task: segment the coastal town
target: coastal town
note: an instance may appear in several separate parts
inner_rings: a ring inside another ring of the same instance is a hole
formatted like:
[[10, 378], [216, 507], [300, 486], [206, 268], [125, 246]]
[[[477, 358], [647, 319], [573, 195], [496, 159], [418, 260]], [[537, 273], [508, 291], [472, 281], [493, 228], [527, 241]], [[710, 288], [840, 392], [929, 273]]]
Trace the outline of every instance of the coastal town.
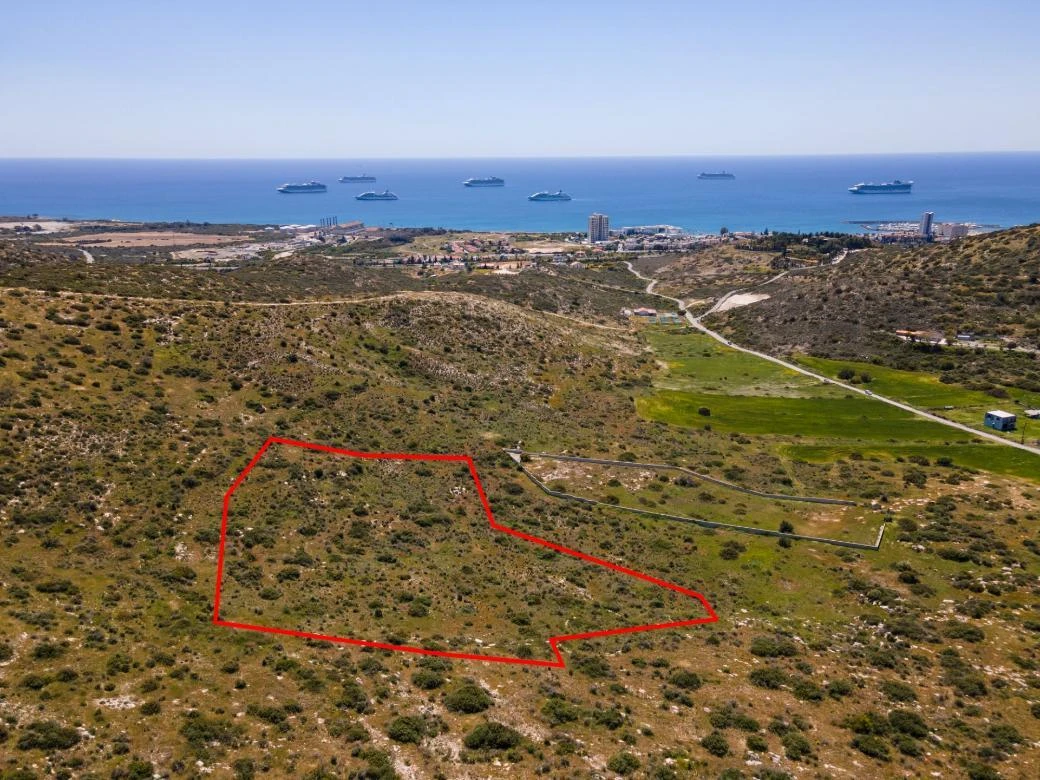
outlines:
[[[770, 232], [731, 231], [724, 226], [716, 233], [691, 232], [668, 224], [611, 227], [609, 215], [594, 213], [588, 216], [587, 230], [555, 233], [453, 231], [440, 228], [399, 228], [368, 226], [359, 220], [340, 221], [338, 217], [321, 217], [313, 223], [247, 226], [212, 226], [207, 223], [183, 223], [181, 232], [167, 225], [160, 232], [143, 223], [107, 220], [75, 220], [40, 217], [0, 217], [0, 236], [22, 237], [46, 247], [76, 247], [90, 258], [111, 249], [121, 257], [136, 250], [147, 252], [148, 258], [204, 270], [229, 270], [252, 258], [285, 258], [297, 253], [320, 253], [326, 251], [353, 264], [377, 267], [402, 266], [459, 270], [477, 265], [512, 272], [536, 263], [568, 264], [609, 256], [681, 253], [722, 245], [752, 247], [771, 236]], [[925, 212], [918, 221], [865, 221], [858, 224], [863, 245], [897, 245], [913, 246], [931, 242], [948, 242], [994, 230], [996, 226], [936, 221], [934, 212]], [[819, 234], [813, 233], [793, 239], [807, 245]]]
[[1040, 3], [1034, 2], [486, 2], [53, 2], [4, 5], [0, 141], [0, 780], [1039, 780], [1040, 771]]

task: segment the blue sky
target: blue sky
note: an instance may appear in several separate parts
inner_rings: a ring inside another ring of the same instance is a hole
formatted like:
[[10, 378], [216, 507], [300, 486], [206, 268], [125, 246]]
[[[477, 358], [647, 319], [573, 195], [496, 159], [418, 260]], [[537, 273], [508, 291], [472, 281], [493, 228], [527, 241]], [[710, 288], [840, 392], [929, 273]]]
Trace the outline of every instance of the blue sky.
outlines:
[[0, 156], [171, 157], [351, 157], [878, 153], [922, 151], [1034, 150], [1040, 148], [1040, 3], [1029, 1], [758, 0], [643, 2], [406, 0], [268, 2], [63, 1], [7, 4], [0, 20]]

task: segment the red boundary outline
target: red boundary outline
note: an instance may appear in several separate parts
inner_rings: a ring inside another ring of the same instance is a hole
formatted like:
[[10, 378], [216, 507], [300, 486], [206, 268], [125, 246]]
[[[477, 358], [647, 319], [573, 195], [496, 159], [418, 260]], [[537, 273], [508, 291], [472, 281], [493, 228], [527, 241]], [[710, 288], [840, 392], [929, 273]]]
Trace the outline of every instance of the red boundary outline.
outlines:
[[[566, 664], [558, 646], [560, 642], [587, 639], [653, 630], [669, 629], [716, 622], [718, 616], [705, 597], [697, 592], [647, 574], [612, 563], [500, 524], [495, 519], [472, 458], [468, 455], [361, 452], [273, 436], [268, 438], [224, 495], [217, 565], [217, 572], [212, 623], [219, 626], [388, 650], [443, 657], [541, 667], [565, 668]], [[542, 660], [447, 651], [328, 635], [224, 620], [219, 617], [229, 509], [231, 497], [273, 443], [333, 454], [368, 459], [443, 461], [465, 463], [468, 467], [491, 528], [521, 539], [684, 595], [699, 601], [708, 613], [708, 617], [665, 623], [649, 624], [549, 637], [548, 643], [556, 660]]]

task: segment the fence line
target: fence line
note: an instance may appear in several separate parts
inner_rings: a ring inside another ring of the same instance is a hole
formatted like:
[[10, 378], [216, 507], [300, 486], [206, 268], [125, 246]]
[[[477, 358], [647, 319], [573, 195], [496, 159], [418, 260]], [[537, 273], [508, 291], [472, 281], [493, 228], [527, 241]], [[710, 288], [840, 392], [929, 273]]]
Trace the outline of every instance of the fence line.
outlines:
[[504, 450], [511, 455], [540, 457], [549, 459], [633, 468], [666, 469], [678, 471], [708, 482], [749, 495], [770, 499], [834, 505], [857, 506], [856, 501], [823, 497], [797, 496], [764, 492], [745, 487], [708, 475], [693, 471], [684, 467], [668, 464], [660, 464], [590, 458], [586, 457], [533, 452], [528, 452], [514, 448]]
[[[551, 489], [525, 467], [521, 461], [521, 451], [508, 449], [506, 451], [513, 459], [525, 475], [540, 489], [549, 496], [565, 500], [569, 500], [590, 505], [622, 510], [646, 516], [697, 525], [706, 528], [730, 530], [755, 535], [815, 542], [854, 549], [877, 551], [880, 547], [885, 532], [885, 522], [880, 527], [874, 543], [856, 542], [784, 532], [675, 515], [613, 504]], [[616, 463], [612, 461], [600, 461], [569, 456], [547, 456], [546, 457], [597, 463]]]

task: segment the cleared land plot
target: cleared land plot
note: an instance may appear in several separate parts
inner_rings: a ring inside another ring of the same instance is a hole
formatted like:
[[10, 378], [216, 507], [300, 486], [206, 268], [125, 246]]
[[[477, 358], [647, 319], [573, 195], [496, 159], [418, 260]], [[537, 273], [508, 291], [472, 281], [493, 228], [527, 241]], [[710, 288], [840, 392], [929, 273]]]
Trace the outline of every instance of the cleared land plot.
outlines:
[[217, 245], [247, 241], [251, 236], [231, 236], [169, 231], [142, 231], [140, 232], [124, 232], [96, 233], [63, 239], [63, 242], [80, 246], [101, 246], [131, 248], [145, 246]]
[[618, 506], [776, 531], [784, 520], [793, 525], [793, 533], [864, 543], [874, 543], [883, 515], [867, 506], [807, 504], [757, 497], [705, 481], [672, 469], [635, 468], [559, 460], [531, 455], [525, 467], [551, 489]]
[[485, 655], [549, 659], [549, 636], [706, 618], [704, 607], [696, 600], [510, 536], [491, 528], [466, 465], [420, 461], [371, 460], [308, 452], [280, 444], [268, 451], [234, 494], [229, 515], [221, 615], [222, 620], [330, 636]]
[[33, 229], [39, 226], [39, 230], [33, 232], [38, 235], [41, 234], [63, 232], [78, 229], [83, 223], [70, 222], [59, 220], [34, 220], [30, 219], [26, 220], [12, 220], [0, 219], [0, 229], [5, 229], [12, 230], [17, 227]]

